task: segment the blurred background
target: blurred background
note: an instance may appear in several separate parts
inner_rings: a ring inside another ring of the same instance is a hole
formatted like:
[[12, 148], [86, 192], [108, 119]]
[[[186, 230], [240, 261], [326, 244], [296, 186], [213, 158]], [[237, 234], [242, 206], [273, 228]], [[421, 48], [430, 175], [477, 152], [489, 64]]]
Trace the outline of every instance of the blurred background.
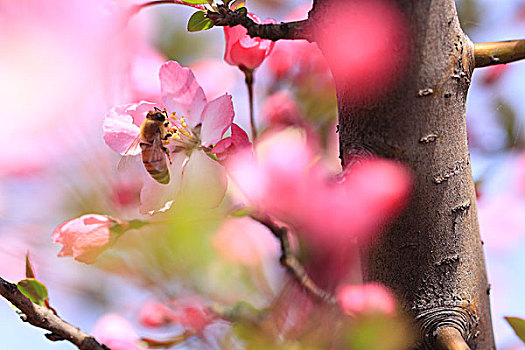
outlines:
[[[210, 100], [228, 91], [233, 95], [237, 123], [249, 131], [249, 116], [244, 76], [239, 70], [224, 63], [224, 36], [221, 28], [195, 33], [186, 32], [186, 21], [195, 10], [182, 6], [164, 5], [145, 8], [128, 21], [127, 8], [140, 1], [112, 0], [94, 0], [18, 1], [0, 0], [0, 100], [2, 108], [0, 191], [0, 276], [13, 282], [24, 278], [24, 255], [29, 250], [39, 280], [47, 284], [52, 305], [64, 319], [90, 332], [99, 318], [110, 311], [125, 316], [142, 337], [153, 333], [139, 320], [143, 304], [166, 295], [191, 295], [198, 293], [227, 301], [242, 299], [261, 306], [279, 287], [284, 273], [278, 265], [278, 250], [270, 235], [253, 244], [252, 254], [258, 257], [257, 264], [218, 248], [216, 242], [224, 237], [209, 239], [221, 223], [209, 220], [197, 226], [189, 222], [201, 218], [201, 213], [188, 212], [181, 214], [185, 219], [158, 229], [132, 232], [93, 266], [79, 263], [69, 258], [56, 258], [60, 246], [51, 242], [51, 232], [62, 222], [86, 213], [100, 213], [126, 219], [140, 218], [137, 208], [142, 178], [120, 175], [115, 169], [120, 156], [105, 145], [102, 136], [104, 114], [115, 105], [145, 100], [156, 102], [160, 96], [158, 69], [165, 60], [172, 59], [192, 68]], [[476, 70], [468, 98], [467, 117], [473, 171], [477, 188], [479, 216], [491, 287], [492, 312], [498, 349], [524, 349], [502, 316], [525, 316], [525, 277], [525, 153], [525, 61]], [[260, 126], [306, 120], [321, 135], [327, 162], [334, 170], [338, 170], [335, 95], [331, 77], [322, 58], [309, 44], [278, 42], [271, 55], [256, 72], [255, 112]], [[474, 43], [525, 38], [525, 0], [457, 0], [462, 25]], [[43, 331], [22, 323], [6, 302], [0, 302], [0, 337], [4, 349], [71, 349], [70, 343], [50, 343], [42, 335]], [[261, 18], [273, 17], [278, 21], [305, 18], [310, 1], [252, 0], [246, 6]], [[161, 239], [157, 234], [164, 229], [178, 233]]]

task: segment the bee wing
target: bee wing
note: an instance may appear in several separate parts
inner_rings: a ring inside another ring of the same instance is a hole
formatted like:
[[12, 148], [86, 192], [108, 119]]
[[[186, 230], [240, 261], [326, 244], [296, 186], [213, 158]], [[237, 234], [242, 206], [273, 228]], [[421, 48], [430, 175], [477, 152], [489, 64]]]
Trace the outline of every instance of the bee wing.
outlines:
[[139, 134], [128, 148], [123, 154], [117, 165], [117, 170], [121, 171], [128, 167], [129, 163], [138, 161], [140, 157], [139, 158], [140, 152], [139, 153], [140, 148], [140, 144], [141, 138]]
[[152, 145], [149, 152], [147, 154], [143, 160], [145, 162], [153, 162], [165, 157], [166, 155], [160, 134], [157, 134], [153, 141]]

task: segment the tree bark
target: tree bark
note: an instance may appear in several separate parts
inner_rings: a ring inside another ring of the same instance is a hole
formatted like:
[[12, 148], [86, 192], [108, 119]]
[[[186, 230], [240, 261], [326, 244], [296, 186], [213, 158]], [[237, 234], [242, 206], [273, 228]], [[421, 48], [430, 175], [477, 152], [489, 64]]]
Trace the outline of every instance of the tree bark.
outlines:
[[[336, 81], [340, 131], [340, 149], [343, 165], [347, 166], [364, 154], [396, 159], [410, 167], [414, 175], [414, 187], [410, 203], [402, 215], [368, 251], [365, 266], [365, 279], [379, 281], [392, 288], [399, 298], [405, 310], [416, 319], [422, 333], [422, 340], [419, 349], [442, 349], [436, 339], [437, 329], [449, 326], [458, 330], [471, 349], [494, 349], [489, 300], [489, 290], [478, 226], [475, 191], [471, 171], [466, 129], [465, 113], [466, 97], [474, 64], [473, 45], [460, 27], [454, 0], [397, 0], [396, 3], [405, 16], [411, 33], [410, 56], [404, 79], [384, 98], [358, 103], [354, 100], [354, 94], [338, 76], [333, 76]], [[337, 4], [337, 0], [314, 0], [314, 6], [309, 15], [314, 27], [322, 28], [326, 8]]]

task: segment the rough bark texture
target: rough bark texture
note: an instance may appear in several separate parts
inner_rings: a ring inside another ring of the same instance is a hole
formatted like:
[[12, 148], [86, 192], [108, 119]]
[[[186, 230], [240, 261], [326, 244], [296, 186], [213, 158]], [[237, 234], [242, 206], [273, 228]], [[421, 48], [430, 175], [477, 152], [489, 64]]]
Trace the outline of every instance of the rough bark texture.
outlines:
[[[344, 83], [335, 76], [339, 111], [341, 154], [345, 166], [363, 154], [373, 154], [399, 160], [410, 167], [414, 174], [414, 187], [411, 201], [404, 213], [371, 249], [367, 259], [365, 279], [381, 281], [395, 291], [407, 310], [417, 319], [423, 334], [421, 349], [436, 348], [434, 332], [440, 327], [448, 325], [458, 329], [471, 349], [494, 349], [489, 302], [489, 286], [486, 276], [482, 246], [478, 227], [475, 192], [471, 171], [467, 140], [465, 114], [466, 97], [474, 64], [472, 44], [460, 28], [454, 0], [397, 0], [397, 4], [406, 17], [412, 35], [411, 54], [404, 80], [385, 98], [356, 104], [352, 93], [348, 93]], [[309, 17], [322, 29], [323, 13], [333, 0], [316, 0]]]

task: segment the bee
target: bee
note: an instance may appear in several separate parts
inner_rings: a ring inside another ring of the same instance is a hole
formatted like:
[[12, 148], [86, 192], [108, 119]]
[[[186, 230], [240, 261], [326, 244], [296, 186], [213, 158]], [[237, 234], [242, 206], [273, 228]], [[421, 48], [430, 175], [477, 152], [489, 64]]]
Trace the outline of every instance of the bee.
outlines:
[[122, 161], [135, 152], [140, 145], [142, 156], [142, 161], [147, 172], [158, 182], [162, 184], [168, 184], [170, 180], [170, 176], [166, 159], [167, 157], [171, 165], [171, 159], [169, 151], [164, 145], [173, 134], [170, 130], [170, 121], [169, 123], [167, 112], [155, 107], [154, 110], [149, 111], [144, 121], [141, 125], [139, 134], [127, 150], [117, 168], [122, 169]]

